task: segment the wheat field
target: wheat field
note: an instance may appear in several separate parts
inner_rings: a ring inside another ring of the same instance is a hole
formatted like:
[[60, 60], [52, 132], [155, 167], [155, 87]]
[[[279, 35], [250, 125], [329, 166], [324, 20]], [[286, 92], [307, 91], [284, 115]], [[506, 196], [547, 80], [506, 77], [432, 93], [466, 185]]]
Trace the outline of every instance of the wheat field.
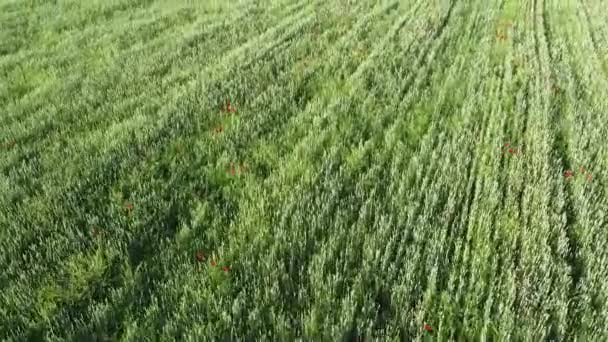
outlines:
[[0, 0], [0, 340], [28, 341], [608, 341], [608, 12], [604, 0], [309, 0], [227, 1], [93, 0]]

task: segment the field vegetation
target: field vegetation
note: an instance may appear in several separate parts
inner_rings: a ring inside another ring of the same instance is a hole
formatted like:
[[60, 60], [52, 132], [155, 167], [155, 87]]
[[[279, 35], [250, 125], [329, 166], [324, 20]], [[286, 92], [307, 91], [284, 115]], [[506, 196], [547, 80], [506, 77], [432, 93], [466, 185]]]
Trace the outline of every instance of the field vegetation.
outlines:
[[314, 0], [308, 1], [0, 0], [0, 340], [181, 340], [306, 341], [373, 340], [607, 341], [608, 335], [608, 12], [602, 0]]

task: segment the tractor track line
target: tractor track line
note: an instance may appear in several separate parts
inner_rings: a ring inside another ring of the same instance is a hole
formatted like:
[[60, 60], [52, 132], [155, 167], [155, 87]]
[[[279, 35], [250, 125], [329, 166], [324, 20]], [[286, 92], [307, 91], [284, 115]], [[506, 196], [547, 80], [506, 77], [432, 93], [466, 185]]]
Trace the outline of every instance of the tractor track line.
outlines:
[[[581, 249], [575, 229], [575, 225], [577, 221], [576, 209], [572, 199], [573, 197], [572, 191], [569, 186], [564, 186], [563, 190], [566, 196], [564, 210], [565, 208], [566, 221], [565, 230], [569, 246], [568, 263], [572, 270], [571, 278], [572, 282], [570, 292], [570, 300], [568, 304], [568, 315], [569, 319], [566, 335], [574, 334], [580, 324], [580, 317], [577, 317], [575, 313], [580, 304], [575, 298], [579, 298], [578, 293], [580, 285], [584, 276], [584, 265], [582, 260], [579, 255]], [[551, 111], [550, 129], [555, 132], [556, 137], [553, 141], [553, 150], [560, 156], [561, 166], [564, 170], [571, 169], [572, 164], [568, 156], [568, 147], [563, 145], [567, 140], [567, 134], [561, 127], [561, 123], [564, 119], [564, 114], [561, 107], [554, 105], [550, 105]], [[546, 0], [540, 0], [542, 3], [542, 33], [545, 38], [547, 51], [552, 51], [551, 39], [552, 35], [549, 27], [548, 14], [546, 7]], [[548, 69], [551, 85], [556, 84], [557, 80], [553, 72]], [[551, 63], [549, 67], [554, 66], [555, 64], [550, 52], [547, 57]], [[553, 103], [557, 100], [552, 96], [551, 102]]]

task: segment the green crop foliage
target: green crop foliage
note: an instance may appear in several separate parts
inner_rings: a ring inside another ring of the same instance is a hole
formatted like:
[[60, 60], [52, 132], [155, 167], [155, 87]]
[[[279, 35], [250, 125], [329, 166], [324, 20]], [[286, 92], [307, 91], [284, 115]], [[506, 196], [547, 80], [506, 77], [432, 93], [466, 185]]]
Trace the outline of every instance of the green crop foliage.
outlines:
[[602, 0], [323, 0], [222, 1], [98, 0], [84, 1], [0, 0], [0, 295], [0, 340], [13, 341], [172, 341], [339, 341], [343, 340], [414, 341], [607, 341], [608, 332], [608, 14]]

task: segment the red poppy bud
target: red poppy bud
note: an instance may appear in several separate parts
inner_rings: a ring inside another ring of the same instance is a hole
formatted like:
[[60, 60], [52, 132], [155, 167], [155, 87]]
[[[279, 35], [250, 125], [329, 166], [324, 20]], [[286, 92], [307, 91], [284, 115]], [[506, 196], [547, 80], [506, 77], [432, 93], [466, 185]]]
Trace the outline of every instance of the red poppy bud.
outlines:
[[229, 272], [229, 267], [228, 266], [224, 266], [223, 269], [224, 272], [227, 273]]
[[423, 326], [426, 331], [432, 334], [433, 332], [433, 330], [431, 326], [427, 324], [423, 324], [425, 325]]
[[227, 107], [227, 112], [232, 113], [236, 112], [236, 108], [231, 104], [229, 103], [231, 102], [228, 102]]
[[215, 267], [217, 264], [215, 260], [212, 260], [211, 262], [211, 266]]

